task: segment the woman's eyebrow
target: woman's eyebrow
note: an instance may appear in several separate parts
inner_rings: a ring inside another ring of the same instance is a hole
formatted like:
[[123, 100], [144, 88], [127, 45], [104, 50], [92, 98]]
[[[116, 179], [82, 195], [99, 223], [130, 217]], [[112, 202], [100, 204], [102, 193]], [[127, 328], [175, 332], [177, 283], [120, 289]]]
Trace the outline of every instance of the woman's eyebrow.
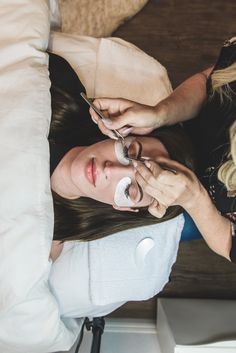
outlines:
[[140, 160], [142, 153], [143, 147], [141, 143], [142, 142], [137, 141], [137, 142], [139, 146], [139, 150], [137, 156], [137, 160]]
[[[137, 142], [139, 146], [139, 150], [137, 156], [136, 160], [137, 159], [138, 160], [142, 159], [141, 158], [143, 147], [140, 141], [137, 141]], [[141, 186], [137, 183], [140, 195], [139, 201], [137, 202], [141, 202], [143, 198], [143, 194], [144, 194], [142, 189]]]
[[139, 189], [140, 197], [138, 201], [139, 202], [141, 202], [143, 198], [143, 191], [140, 185], [137, 183], [138, 189]]

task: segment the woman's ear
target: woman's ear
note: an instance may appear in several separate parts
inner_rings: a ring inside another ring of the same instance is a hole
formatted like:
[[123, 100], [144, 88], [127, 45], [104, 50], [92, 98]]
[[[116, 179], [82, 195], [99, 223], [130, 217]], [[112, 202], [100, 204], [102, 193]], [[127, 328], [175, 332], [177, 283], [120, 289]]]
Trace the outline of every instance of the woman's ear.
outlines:
[[122, 211], [137, 212], [135, 213], [139, 212], [139, 209], [136, 209], [128, 207], [121, 207], [114, 205], [111, 206], [116, 210], [121, 211]]

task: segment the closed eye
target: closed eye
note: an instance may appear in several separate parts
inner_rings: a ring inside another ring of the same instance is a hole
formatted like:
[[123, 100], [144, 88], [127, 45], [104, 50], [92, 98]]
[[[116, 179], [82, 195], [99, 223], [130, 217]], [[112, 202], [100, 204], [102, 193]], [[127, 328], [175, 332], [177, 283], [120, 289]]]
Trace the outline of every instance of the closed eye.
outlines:
[[142, 145], [139, 141], [135, 141], [138, 143], [139, 147], [137, 155], [137, 159], [140, 160], [142, 155], [142, 149], [143, 149]]
[[128, 147], [124, 145], [123, 148], [123, 153], [125, 158], [129, 159], [128, 148]]
[[[141, 160], [143, 147], [141, 143], [140, 142], [136, 140], [128, 147], [124, 145], [123, 148], [124, 157], [128, 159], [129, 160]], [[142, 201], [144, 193], [141, 187], [138, 183], [136, 183], [138, 190], [139, 198], [136, 203], [140, 203]], [[125, 194], [126, 198], [129, 198], [130, 196], [130, 190], [131, 184], [128, 184], [125, 190]], [[135, 150], [135, 152], [133, 156], [129, 156], [131, 155], [133, 154], [129, 152], [131, 151], [133, 147]], [[135, 145], [135, 149], [134, 147]]]
[[114, 197], [114, 201], [117, 206], [124, 207], [131, 207], [134, 205], [134, 201], [130, 198], [130, 188], [132, 184], [132, 181], [130, 177], [123, 177], [118, 183], [116, 187]]
[[[138, 203], [142, 201], [144, 193], [143, 195], [143, 191], [140, 185], [136, 182], [136, 186], [138, 189], [138, 193], [139, 197], [137, 201], [136, 202]], [[130, 191], [130, 189], [132, 185], [132, 183], [130, 184], [128, 184], [125, 189], [124, 192], [125, 196], [127, 199], [131, 198]]]
[[[126, 145], [123, 145], [123, 151], [124, 157], [130, 161], [135, 160], [140, 160], [142, 155], [142, 151], [143, 149], [142, 145], [139, 141], [135, 140], [133, 143], [132, 142], [128, 148]], [[132, 151], [133, 150], [135, 151]]]
[[132, 184], [128, 184], [125, 189], [124, 192], [125, 195], [127, 199], [130, 198], [130, 194], [129, 193], [131, 185]]

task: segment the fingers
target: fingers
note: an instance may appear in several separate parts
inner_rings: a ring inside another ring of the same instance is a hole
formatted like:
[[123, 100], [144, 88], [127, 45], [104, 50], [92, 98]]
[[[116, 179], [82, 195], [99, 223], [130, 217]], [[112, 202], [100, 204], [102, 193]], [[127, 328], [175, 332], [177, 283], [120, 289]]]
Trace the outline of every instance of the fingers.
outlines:
[[100, 130], [103, 134], [108, 136], [109, 138], [117, 140], [118, 138], [114, 133], [113, 131], [109, 129], [105, 126], [103, 121], [100, 119], [97, 124]]
[[[184, 184], [189, 182], [193, 183], [196, 182], [197, 178], [194, 172], [190, 169], [184, 165], [176, 161], [163, 157], [158, 157], [157, 159], [158, 165], [159, 163], [164, 170], [166, 168], [167, 172], [165, 173], [163, 172], [159, 179], [159, 181], [164, 183], [166, 184], [173, 185], [179, 183], [183, 183]], [[174, 173], [175, 174], [168, 173], [168, 171], [173, 171]]]
[[121, 211], [125, 211], [138, 213], [139, 211], [140, 210], [136, 208], [126, 207], [122, 207], [114, 205], [112, 207], [116, 210]]
[[123, 127], [119, 129], [118, 129], [122, 136], [125, 137], [129, 135], [130, 133], [134, 132], [134, 127], [128, 126], [124, 126], [126, 127]]
[[[132, 115], [135, 115], [130, 111], [125, 111], [123, 112], [116, 100], [103, 99], [99, 100], [96, 100], [97, 104], [96, 106], [99, 108], [106, 117], [102, 120], [95, 111], [91, 107], [89, 110], [92, 120], [97, 124], [102, 133], [114, 139], [114, 134], [110, 131], [115, 129], [120, 131], [121, 135], [125, 137], [132, 132], [134, 128], [127, 124], [133, 120]], [[110, 108], [106, 110], [103, 110], [104, 107]], [[109, 107], [107, 102], [111, 105]]]
[[94, 110], [90, 107], [89, 111], [92, 119], [98, 126], [98, 127], [103, 134], [106, 135], [112, 139], [117, 139], [113, 132], [104, 125], [104, 121], [98, 116]]
[[[127, 129], [126, 125], [127, 125], [130, 120], [130, 114], [132, 117], [132, 113], [128, 112], [127, 113], [127, 109], [131, 107], [134, 103], [131, 101], [123, 99], [114, 99], [102, 98], [100, 99], [95, 99], [93, 103], [99, 110], [103, 111], [107, 111], [107, 119], [104, 120], [104, 124], [107, 128], [112, 129], [117, 129], [117, 130], [122, 128]], [[129, 132], [125, 132], [126, 136]]]
[[[125, 137], [129, 135], [129, 134], [133, 132], [134, 128], [130, 126], [123, 126], [125, 123], [126, 119], [125, 115], [122, 115], [118, 117], [112, 117], [104, 119], [101, 119], [97, 114], [91, 107], [89, 110], [92, 119], [98, 126], [102, 133], [113, 139], [115, 135], [110, 131], [115, 129], [119, 131], [123, 137]], [[116, 127], [118, 126], [122, 126], [121, 128]]]
[[[118, 130], [122, 129], [124, 130], [132, 128], [134, 119], [134, 115], [135, 115], [131, 110], [127, 110], [115, 116], [116, 115], [111, 115], [110, 114], [109, 119], [104, 120], [104, 123], [106, 127], [110, 129], [114, 129]], [[127, 131], [124, 132], [127, 134]]]
[[167, 207], [161, 204], [156, 200], [155, 199], [149, 207], [148, 210], [150, 214], [157, 218], [161, 218], [165, 215], [167, 208]]
[[[139, 162], [136, 162], [136, 172], [135, 177], [138, 184], [142, 187], [143, 191], [151, 196], [161, 204], [167, 206], [179, 205], [186, 209], [193, 206], [193, 198], [200, 194], [201, 186], [197, 178], [193, 172], [186, 167], [177, 162], [160, 156], [157, 163], [151, 160], [145, 161], [145, 165]], [[154, 210], [152, 206], [149, 211], [157, 215], [160, 211], [158, 205], [158, 210]], [[168, 166], [168, 170], [161, 169]]]
[[149, 161], [145, 161], [144, 163], [136, 161], [133, 161], [133, 164], [136, 170], [135, 177], [136, 180], [143, 190], [149, 194], [150, 196], [154, 196], [150, 194], [154, 187], [154, 189], [159, 187], [158, 179], [157, 178], [160, 172], [161, 172], [161, 168], [156, 164], [153, 162]]
[[[156, 127], [156, 116], [155, 109], [152, 107], [139, 104], [138, 103], [123, 99], [116, 99], [100, 98], [94, 100], [93, 104], [100, 110], [104, 113], [106, 111], [108, 114], [107, 118], [103, 120], [103, 124], [98, 125], [102, 132], [111, 137], [111, 134], [109, 134], [108, 130], [118, 130], [125, 138], [128, 134], [132, 133], [141, 135], [149, 133]], [[90, 113], [92, 118], [94, 122], [98, 124], [99, 117], [94, 110], [90, 109]]]
[[137, 173], [137, 177], [143, 185], [148, 184], [153, 187], [162, 186], [159, 184], [163, 183], [167, 185], [171, 185], [171, 178], [173, 175], [173, 173], [169, 171], [166, 171], [161, 168], [159, 164], [151, 160], [148, 160], [143, 163], [135, 161], [134, 160], [133, 164], [136, 169]]
[[[137, 182], [145, 193], [146, 193], [155, 199], [158, 200], [159, 203], [163, 205], [170, 205], [172, 202], [172, 191], [170, 186], [166, 185], [163, 188], [163, 184], [159, 183], [157, 173], [154, 173], [157, 175], [153, 175], [152, 171], [148, 169], [145, 165], [142, 166], [140, 165], [139, 169], [142, 169], [142, 175], [137, 169], [135, 176], [135, 178]], [[157, 166], [159, 165], [156, 165], [157, 169], [160, 170], [162, 169]], [[160, 212], [161, 208], [159, 208]]]
[[99, 109], [103, 111], [103, 110], [107, 110], [109, 114], [113, 115], [122, 113], [123, 112], [131, 106], [132, 106], [133, 102], [125, 99], [115, 98], [117, 99], [109, 98], [96, 98], [93, 102], [94, 105]]
[[144, 164], [139, 162], [134, 163], [136, 166], [136, 171], [135, 178], [137, 182], [141, 187], [143, 191], [155, 199], [158, 200], [159, 204], [156, 210], [151, 206], [149, 211], [157, 217], [160, 215], [165, 214], [165, 208], [174, 205], [181, 201], [180, 197], [186, 189], [187, 179], [185, 175], [181, 173], [177, 174], [172, 171], [162, 169], [159, 164], [153, 161], [149, 160]]
[[162, 165], [163, 168], [166, 167], [175, 171], [178, 173], [179, 172], [186, 172], [190, 171], [187, 167], [180, 163], [174, 160], [164, 157], [158, 157], [156, 160], [157, 163], [161, 165]]

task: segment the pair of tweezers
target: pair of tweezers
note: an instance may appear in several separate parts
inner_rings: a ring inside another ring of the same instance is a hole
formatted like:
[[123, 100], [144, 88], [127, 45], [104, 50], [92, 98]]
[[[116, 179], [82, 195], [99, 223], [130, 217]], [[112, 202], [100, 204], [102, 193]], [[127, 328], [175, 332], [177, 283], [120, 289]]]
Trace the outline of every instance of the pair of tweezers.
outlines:
[[[98, 115], [102, 120], [106, 120], [106, 118], [103, 114], [91, 101], [82, 91], [80, 94], [81, 96], [87, 103]], [[123, 141], [124, 139], [124, 138], [120, 133], [118, 130], [114, 129], [112, 130], [111, 130], [115, 136]]]

